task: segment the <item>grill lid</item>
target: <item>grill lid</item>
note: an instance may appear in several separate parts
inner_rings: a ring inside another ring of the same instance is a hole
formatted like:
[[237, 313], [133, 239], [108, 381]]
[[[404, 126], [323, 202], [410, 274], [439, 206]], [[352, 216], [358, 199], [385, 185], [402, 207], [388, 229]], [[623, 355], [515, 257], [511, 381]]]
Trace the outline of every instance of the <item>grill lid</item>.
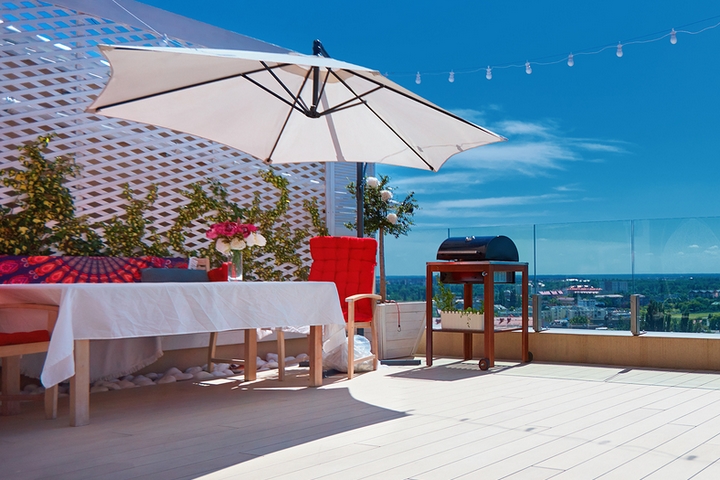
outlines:
[[508, 261], [517, 262], [519, 259], [518, 251], [513, 241], [509, 238], [505, 236], [484, 236], [480, 237], [472, 236], [466, 237], [451, 237], [442, 242], [437, 253], [437, 260], [468, 261]]

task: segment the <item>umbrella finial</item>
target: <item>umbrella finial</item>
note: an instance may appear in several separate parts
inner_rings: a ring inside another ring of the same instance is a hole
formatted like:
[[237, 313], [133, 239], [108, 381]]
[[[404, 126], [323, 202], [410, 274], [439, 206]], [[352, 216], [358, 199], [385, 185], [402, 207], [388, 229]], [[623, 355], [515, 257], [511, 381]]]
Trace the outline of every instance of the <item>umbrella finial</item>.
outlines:
[[317, 39], [313, 41], [313, 55], [317, 56], [321, 56], [326, 58], [330, 58], [329, 54], [327, 52], [324, 48], [320, 40], [318, 39]]

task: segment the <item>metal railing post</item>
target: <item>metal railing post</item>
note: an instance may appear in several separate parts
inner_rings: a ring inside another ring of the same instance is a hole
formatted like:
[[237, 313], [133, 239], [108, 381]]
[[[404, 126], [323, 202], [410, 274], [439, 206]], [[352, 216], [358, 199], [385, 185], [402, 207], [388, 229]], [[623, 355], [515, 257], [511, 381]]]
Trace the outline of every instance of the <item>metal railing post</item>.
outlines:
[[542, 324], [540, 316], [541, 316], [541, 299], [539, 294], [533, 294], [532, 297], [533, 319], [533, 330], [536, 332], [540, 332], [542, 329]]
[[635, 294], [630, 295], [630, 309], [631, 313], [630, 324], [630, 329], [632, 334], [637, 336], [643, 333], [639, 328], [639, 319], [638, 319], [640, 307], [640, 302], [639, 302], [641, 295]]

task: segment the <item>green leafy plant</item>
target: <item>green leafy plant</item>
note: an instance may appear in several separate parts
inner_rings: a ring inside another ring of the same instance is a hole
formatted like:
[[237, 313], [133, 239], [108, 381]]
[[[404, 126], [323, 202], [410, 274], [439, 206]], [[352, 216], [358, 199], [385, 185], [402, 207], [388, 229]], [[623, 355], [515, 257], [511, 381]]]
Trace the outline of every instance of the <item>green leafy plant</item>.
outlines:
[[[397, 238], [401, 235], [407, 235], [413, 224], [413, 214], [419, 208], [413, 192], [406, 196], [402, 201], [393, 200], [393, 192], [394, 188], [389, 186], [390, 178], [382, 175], [378, 178], [368, 176], [365, 180], [365, 187], [363, 191], [363, 216], [364, 234], [370, 236], [378, 234], [380, 282], [380, 294], [382, 301], [386, 301], [387, 295], [387, 286], [384, 255], [384, 235], [389, 234]], [[357, 198], [357, 186], [351, 182], [346, 188], [353, 198]], [[350, 229], [356, 229], [356, 223], [347, 223], [346, 227]]]
[[242, 207], [231, 201], [225, 187], [218, 181], [198, 182], [190, 185], [190, 189], [182, 193], [190, 202], [175, 209], [175, 221], [165, 237], [158, 233], [148, 215], [158, 197], [157, 185], [152, 185], [144, 198], [138, 198], [129, 184], [123, 185], [124, 213], [106, 222], [90, 223], [86, 216], [76, 216], [73, 197], [65, 184], [68, 178], [76, 176], [81, 170], [72, 157], [60, 156], [52, 160], [45, 159], [44, 152], [53, 137], [49, 134], [19, 148], [21, 168], [7, 168], [0, 171], [1, 182], [16, 198], [9, 206], [0, 206], [0, 253], [18, 255], [50, 255], [56, 253], [71, 255], [122, 256], [150, 255], [155, 256], [208, 256], [216, 266], [225, 259], [210, 241], [206, 247], [193, 251], [185, 246], [188, 230], [199, 227], [205, 230], [212, 224], [232, 220], [243, 220], [257, 224], [267, 239], [267, 246], [246, 253], [245, 266], [249, 277], [264, 280], [308, 279], [309, 267], [303, 264], [301, 252], [307, 245], [307, 239], [311, 234], [327, 236], [327, 229], [321, 215], [317, 198], [304, 199], [302, 204], [311, 217], [312, 228], [299, 228], [285, 218], [290, 204], [288, 180], [270, 170], [260, 172], [261, 177], [278, 191], [270, 209], [258, 192], [249, 207]]
[[437, 309], [443, 312], [461, 312], [481, 314], [485, 311], [482, 304], [481, 304], [480, 308], [475, 308], [471, 307], [463, 309], [457, 308], [457, 303], [455, 295], [450, 288], [438, 280], [438, 287], [436, 290], [437, 293], [433, 296], [433, 300]]
[[18, 148], [20, 154], [18, 159], [23, 169], [9, 168], [0, 171], [3, 186], [10, 188], [10, 195], [15, 195], [15, 200], [8, 206], [0, 206], [0, 251], [16, 255], [50, 255], [55, 249], [70, 254], [90, 255], [99, 253], [102, 245], [99, 235], [93, 232], [85, 217], [75, 217], [75, 209], [73, 197], [65, 184], [68, 177], [75, 177], [80, 173], [81, 169], [72, 156], [58, 156], [51, 160], [45, 158], [44, 154], [53, 136], [48, 134]]

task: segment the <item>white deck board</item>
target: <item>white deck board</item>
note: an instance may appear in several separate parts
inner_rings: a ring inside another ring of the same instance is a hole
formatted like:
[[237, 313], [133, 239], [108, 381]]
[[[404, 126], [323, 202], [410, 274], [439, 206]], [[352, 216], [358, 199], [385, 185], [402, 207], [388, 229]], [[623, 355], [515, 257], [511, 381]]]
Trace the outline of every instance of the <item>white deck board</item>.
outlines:
[[650, 371], [576, 365], [531, 364], [520, 366], [505, 363], [488, 372], [479, 371], [475, 362], [440, 359], [432, 368], [394, 366], [363, 374], [348, 382], [343, 376], [329, 377], [321, 388], [306, 388], [307, 371], [289, 369], [287, 381], [280, 383], [272, 373], [261, 374], [257, 382], [244, 383], [235, 379], [221, 385], [203, 386], [188, 382], [93, 394], [91, 398], [91, 425], [76, 428], [68, 427], [68, 398], [61, 398], [58, 420], [44, 420], [41, 402], [22, 404], [22, 414], [0, 418], [0, 479], [67, 478], [141, 478], [364, 479], [525, 478], [529, 479], [636, 478], [720, 478], [720, 373]]

